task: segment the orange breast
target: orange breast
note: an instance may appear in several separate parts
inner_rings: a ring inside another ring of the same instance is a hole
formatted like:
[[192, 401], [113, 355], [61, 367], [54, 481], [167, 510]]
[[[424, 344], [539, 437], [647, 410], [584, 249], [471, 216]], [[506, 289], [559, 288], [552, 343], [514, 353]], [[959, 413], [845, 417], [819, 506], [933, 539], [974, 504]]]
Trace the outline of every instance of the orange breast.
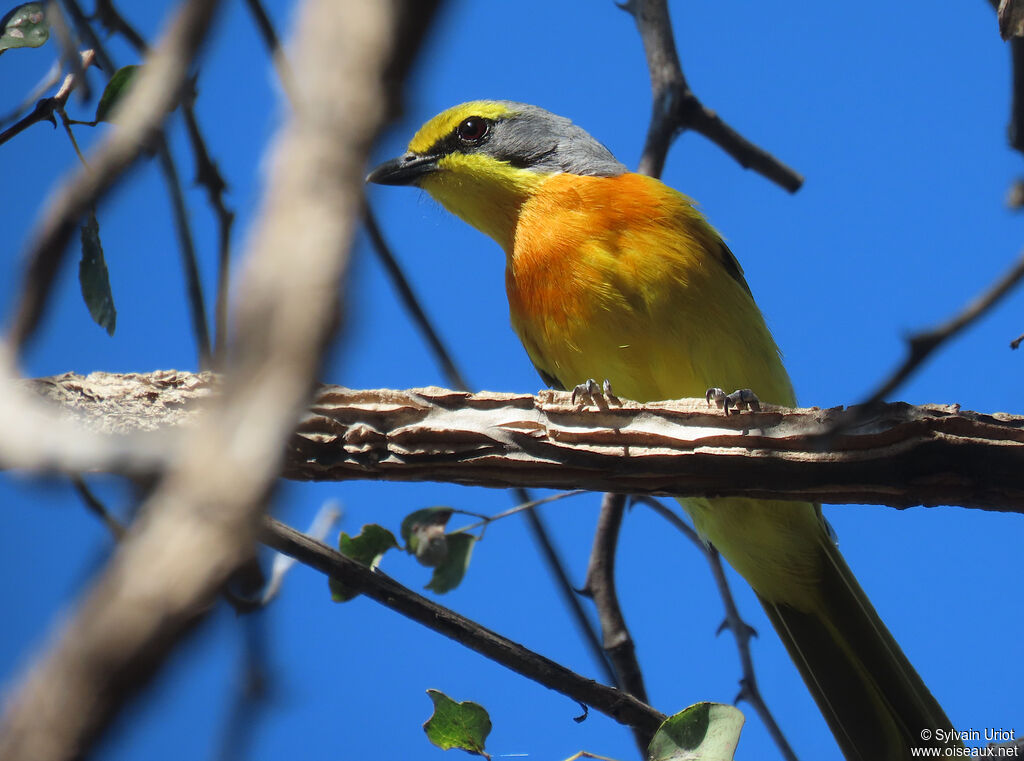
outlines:
[[589, 378], [610, 380], [618, 394], [641, 401], [702, 395], [709, 386], [754, 388], [766, 401], [790, 402], [792, 394], [774, 343], [744, 283], [726, 267], [721, 239], [686, 197], [650, 177], [629, 173], [612, 178], [553, 175], [521, 207], [507, 261], [506, 282], [512, 322], [536, 367], [568, 388]]

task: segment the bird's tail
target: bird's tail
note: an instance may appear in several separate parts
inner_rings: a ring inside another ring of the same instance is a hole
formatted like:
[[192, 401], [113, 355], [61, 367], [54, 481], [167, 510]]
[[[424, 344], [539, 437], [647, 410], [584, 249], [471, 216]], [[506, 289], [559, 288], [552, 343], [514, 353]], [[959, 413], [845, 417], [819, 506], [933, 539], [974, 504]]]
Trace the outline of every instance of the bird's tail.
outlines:
[[832, 541], [823, 536], [825, 560], [822, 567], [820, 604], [809, 612], [761, 598], [768, 615], [804, 679], [848, 761], [903, 761], [912, 757], [911, 747], [946, 747], [939, 739], [952, 728], [950, 721], [885, 626]]

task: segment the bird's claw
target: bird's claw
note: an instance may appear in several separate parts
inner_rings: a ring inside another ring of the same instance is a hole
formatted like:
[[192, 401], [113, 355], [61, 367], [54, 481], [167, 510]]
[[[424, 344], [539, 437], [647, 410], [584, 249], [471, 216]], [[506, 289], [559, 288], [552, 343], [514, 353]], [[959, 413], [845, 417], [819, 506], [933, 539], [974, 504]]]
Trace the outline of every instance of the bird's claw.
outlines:
[[608, 401], [618, 401], [614, 394], [610, 380], [604, 379], [600, 387], [594, 379], [591, 378], [573, 388], [571, 396], [571, 402], [575, 405], [580, 397], [587, 396], [593, 398], [603, 395]]
[[720, 408], [724, 409], [726, 415], [730, 414], [730, 407], [737, 412], [745, 410], [760, 411], [760, 401], [751, 389], [739, 389], [727, 395], [723, 389], [715, 387], [707, 390], [705, 396], [708, 406], [713, 402]]

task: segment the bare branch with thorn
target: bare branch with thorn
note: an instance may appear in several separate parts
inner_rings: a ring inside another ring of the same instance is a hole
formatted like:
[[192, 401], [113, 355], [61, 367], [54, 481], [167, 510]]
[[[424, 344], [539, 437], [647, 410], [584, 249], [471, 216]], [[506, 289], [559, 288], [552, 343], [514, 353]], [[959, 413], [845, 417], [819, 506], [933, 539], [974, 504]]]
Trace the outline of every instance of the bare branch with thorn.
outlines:
[[688, 129], [692, 129], [715, 143], [745, 168], [752, 169], [790, 192], [796, 192], [803, 184], [803, 176], [742, 136], [699, 100], [690, 88], [682, 70], [674, 39], [666, 0], [629, 0], [618, 5], [633, 16], [645, 48], [653, 93], [652, 115], [638, 172], [657, 177], [661, 175], [669, 147], [678, 134]]

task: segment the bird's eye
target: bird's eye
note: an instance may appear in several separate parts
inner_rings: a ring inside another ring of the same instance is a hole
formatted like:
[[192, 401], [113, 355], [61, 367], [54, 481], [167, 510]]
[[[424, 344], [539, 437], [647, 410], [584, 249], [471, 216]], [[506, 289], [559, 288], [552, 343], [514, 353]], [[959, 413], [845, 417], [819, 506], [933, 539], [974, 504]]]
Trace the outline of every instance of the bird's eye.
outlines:
[[472, 116], [463, 120], [458, 126], [456, 130], [457, 137], [464, 143], [473, 144], [479, 143], [487, 133], [489, 126], [487, 120], [481, 117]]

